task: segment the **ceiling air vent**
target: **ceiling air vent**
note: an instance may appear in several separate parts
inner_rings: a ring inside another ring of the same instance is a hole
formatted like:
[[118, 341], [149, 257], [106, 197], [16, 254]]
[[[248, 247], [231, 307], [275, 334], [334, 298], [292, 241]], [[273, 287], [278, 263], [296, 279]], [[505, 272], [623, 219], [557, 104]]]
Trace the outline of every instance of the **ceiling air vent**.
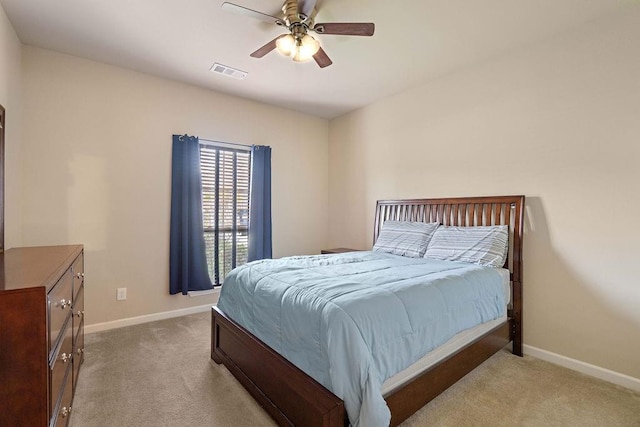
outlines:
[[228, 66], [217, 63], [214, 63], [210, 70], [211, 71], [220, 74], [238, 79], [244, 79], [248, 73]]

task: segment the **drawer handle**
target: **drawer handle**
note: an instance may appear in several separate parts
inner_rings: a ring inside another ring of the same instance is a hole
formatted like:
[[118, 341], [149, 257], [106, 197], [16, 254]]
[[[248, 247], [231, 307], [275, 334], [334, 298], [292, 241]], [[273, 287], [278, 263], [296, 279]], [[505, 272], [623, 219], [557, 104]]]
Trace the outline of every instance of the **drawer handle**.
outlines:
[[63, 407], [61, 410], [61, 414], [63, 418], [66, 418], [69, 414], [70, 416], [71, 411], [71, 407]]
[[65, 364], [72, 359], [72, 355], [70, 354], [62, 353], [61, 358], [62, 363], [66, 363]]
[[80, 318], [84, 316], [84, 311], [78, 310], [76, 314], [76, 317]]

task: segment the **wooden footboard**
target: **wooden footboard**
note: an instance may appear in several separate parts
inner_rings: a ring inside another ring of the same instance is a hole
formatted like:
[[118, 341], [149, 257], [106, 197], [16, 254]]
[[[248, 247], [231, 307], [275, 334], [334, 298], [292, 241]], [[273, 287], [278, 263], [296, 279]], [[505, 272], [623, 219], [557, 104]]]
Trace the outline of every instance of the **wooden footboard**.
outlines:
[[[211, 358], [218, 363], [223, 363], [280, 426], [348, 426], [343, 401], [263, 343], [249, 332], [229, 318], [216, 307], [212, 307], [212, 325]], [[399, 424], [509, 343], [511, 326], [508, 320], [461, 350], [428, 369], [413, 380], [385, 397], [392, 414], [391, 427]]]
[[398, 425], [459, 380], [508, 344], [510, 340], [510, 328], [508, 320], [459, 351], [433, 366], [399, 389], [386, 396], [385, 399], [391, 411], [392, 416], [390, 426]]
[[317, 426], [330, 427], [343, 426], [345, 422], [345, 413], [343, 401], [263, 343], [245, 329], [229, 318], [216, 307], [212, 307], [212, 333], [211, 358], [218, 363], [223, 363], [279, 425], [286, 426], [291, 425], [313, 427]]

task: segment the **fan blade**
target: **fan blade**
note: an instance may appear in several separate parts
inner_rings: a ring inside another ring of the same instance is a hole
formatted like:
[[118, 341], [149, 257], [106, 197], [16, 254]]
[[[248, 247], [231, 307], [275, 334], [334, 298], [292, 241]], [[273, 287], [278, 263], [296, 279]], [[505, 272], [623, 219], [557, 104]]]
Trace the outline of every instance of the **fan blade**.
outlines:
[[276, 48], [276, 41], [283, 35], [280, 35], [257, 50], [250, 54], [251, 57], [257, 58], [261, 58]]
[[328, 56], [321, 46], [318, 51], [313, 57], [315, 61], [319, 66], [320, 68], [324, 68], [332, 64], [332, 61]]
[[221, 7], [225, 10], [234, 13], [246, 16], [264, 21], [270, 23], [274, 23], [278, 25], [287, 26], [282, 19], [260, 12], [241, 6], [228, 2], [224, 2]]
[[320, 34], [341, 35], [368, 36], [373, 36], [375, 29], [375, 23], [319, 23], [314, 26], [313, 31], [314, 31]]
[[298, 13], [303, 15], [307, 17], [311, 16], [313, 10], [317, 2], [317, 0], [298, 0]]

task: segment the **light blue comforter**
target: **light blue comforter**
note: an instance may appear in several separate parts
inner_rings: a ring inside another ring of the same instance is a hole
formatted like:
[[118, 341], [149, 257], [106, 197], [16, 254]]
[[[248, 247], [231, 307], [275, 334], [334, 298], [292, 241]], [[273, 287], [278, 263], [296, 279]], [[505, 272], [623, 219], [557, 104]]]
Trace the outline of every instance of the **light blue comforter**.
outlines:
[[352, 426], [388, 426], [390, 419], [390, 412], [380, 391], [383, 382], [462, 330], [504, 315], [506, 304], [499, 274], [492, 268], [457, 262], [408, 258], [377, 252], [355, 252], [343, 254], [295, 257], [256, 261], [237, 268], [226, 277], [218, 305], [226, 314], [343, 400]]

